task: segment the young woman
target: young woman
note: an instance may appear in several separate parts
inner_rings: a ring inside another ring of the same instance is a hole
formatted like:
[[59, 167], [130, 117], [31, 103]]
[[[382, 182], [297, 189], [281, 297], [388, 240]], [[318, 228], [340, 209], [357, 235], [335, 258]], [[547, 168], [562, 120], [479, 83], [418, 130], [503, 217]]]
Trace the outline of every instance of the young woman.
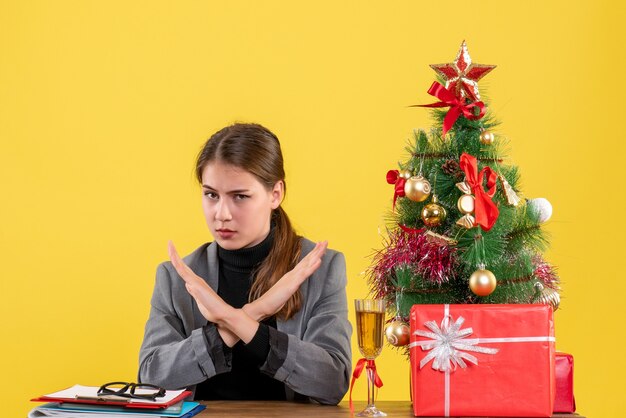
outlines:
[[325, 404], [337, 404], [347, 391], [351, 369], [350, 337], [352, 329], [347, 317], [345, 260], [341, 253], [328, 249], [326, 242], [316, 244], [296, 235], [285, 212], [280, 206], [286, 190], [282, 153], [277, 137], [264, 127], [254, 124], [236, 124], [219, 130], [206, 143], [197, 158], [196, 176], [202, 187], [202, 205], [207, 224], [215, 241], [203, 245], [182, 260], [171, 242], [168, 246], [170, 261], [158, 265], [150, 312], [140, 353], [139, 381], [159, 385], [167, 389], [189, 388], [195, 392], [195, 399], [310, 399]]

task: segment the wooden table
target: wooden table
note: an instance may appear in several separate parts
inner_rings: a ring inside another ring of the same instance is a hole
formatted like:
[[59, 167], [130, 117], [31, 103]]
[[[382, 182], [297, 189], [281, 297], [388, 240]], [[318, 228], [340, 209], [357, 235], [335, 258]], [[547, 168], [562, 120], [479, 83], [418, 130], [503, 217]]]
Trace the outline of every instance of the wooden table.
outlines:
[[[195, 417], [201, 418], [242, 417], [252, 417], [263, 418], [267, 417], [322, 418], [347, 418], [351, 416], [348, 402], [344, 402], [337, 406], [325, 406], [307, 403], [298, 403], [275, 401], [205, 401], [206, 409]], [[405, 418], [414, 417], [410, 401], [381, 401], [376, 403], [377, 407], [387, 414], [388, 418]], [[556, 414], [552, 418], [585, 418], [577, 414]], [[366, 402], [354, 402], [354, 410], [359, 411], [364, 408]]]

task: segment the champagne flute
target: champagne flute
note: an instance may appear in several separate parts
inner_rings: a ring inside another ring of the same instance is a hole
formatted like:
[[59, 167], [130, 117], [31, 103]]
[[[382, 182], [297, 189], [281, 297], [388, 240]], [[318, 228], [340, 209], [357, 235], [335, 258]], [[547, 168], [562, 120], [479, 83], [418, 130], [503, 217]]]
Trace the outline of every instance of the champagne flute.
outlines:
[[373, 360], [379, 355], [382, 350], [383, 344], [383, 327], [385, 315], [385, 301], [382, 299], [356, 299], [355, 304], [358, 344], [361, 354], [367, 359], [368, 363], [366, 367], [366, 371], [368, 380], [368, 404], [364, 410], [356, 414], [356, 416], [363, 417], [385, 417], [387, 414], [377, 409], [374, 404], [375, 378], [375, 368], [369, 366], [373, 364]]

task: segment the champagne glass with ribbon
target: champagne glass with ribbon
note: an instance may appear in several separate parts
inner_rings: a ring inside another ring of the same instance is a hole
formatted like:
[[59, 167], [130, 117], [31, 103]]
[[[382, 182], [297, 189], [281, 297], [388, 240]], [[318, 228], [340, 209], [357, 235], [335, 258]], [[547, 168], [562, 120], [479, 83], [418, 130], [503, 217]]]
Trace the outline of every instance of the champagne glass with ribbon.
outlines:
[[383, 329], [385, 317], [385, 301], [382, 299], [356, 299], [355, 304], [358, 346], [363, 358], [358, 361], [353, 373], [350, 391], [350, 407], [353, 412], [351, 396], [352, 388], [356, 379], [360, 376], [365, 367], [368, 383], [368, 403], [365, 409], [355, 415], [361, 417], [383, 417], [388, 415], [377, 409], [375, 405], [375, 389], [381, 387], [383, 384], [376, 370], [375, 359], [382, 351], [384, 330]]

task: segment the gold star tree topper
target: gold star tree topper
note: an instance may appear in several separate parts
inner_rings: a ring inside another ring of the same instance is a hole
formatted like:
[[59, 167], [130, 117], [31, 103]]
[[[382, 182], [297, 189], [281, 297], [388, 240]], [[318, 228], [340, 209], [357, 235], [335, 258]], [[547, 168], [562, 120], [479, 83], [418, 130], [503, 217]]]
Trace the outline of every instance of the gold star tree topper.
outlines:
[[465, 40], [463, 41], [454, 62], [443, 64], [431, 64], [430, 67], [432, 68], [446, 80], [446, 88], [454, 93], [459, 98], [463, 98], [467, 97], [473, 101], [480, 101], [480, 96], [477, 82], [488, 73], [496, 67], [495, 65], [486, 65], [473, 63], [469, 54]]

